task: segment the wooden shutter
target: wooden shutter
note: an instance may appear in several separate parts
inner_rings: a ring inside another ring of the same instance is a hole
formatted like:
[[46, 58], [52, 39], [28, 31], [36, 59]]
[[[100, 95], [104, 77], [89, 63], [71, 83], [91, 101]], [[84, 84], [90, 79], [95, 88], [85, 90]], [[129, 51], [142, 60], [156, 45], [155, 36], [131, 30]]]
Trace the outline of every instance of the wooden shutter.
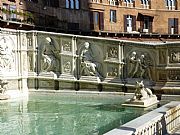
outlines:
[[171, 34], [171, 24], [172, 18], [168, 18], [168, 34]]
[[99, 20], [99, 26], [100, 28], [98, 29], [103, 30], [104, 30], [104, 13], [103, 12], [99, 12], [99, 18], [100, 22]]
[[148, 5], [149, 3], [149, 9], [151, 9], [151, 0], [149, 0]]
[[124, 32], [127, 32], [127, 15], [124, 15]]
[[94, 21], [93, 16], [94, 18], [93, 13], [94, 12], [89, 12], [90, 20], [90, 29], [93, 30], [94, 30]]
[[149, 33], [152, 33], [153, 25], [152, 26], [153, 21], [153, 17], [149, 17]]
[[132, 16], [132, 30], [135, 31], [136, 31], [136, 16]]
[[140, 15], [140, 27], [139, 31], [142, 32], [143, 32], [144, 26], [144, 16], [142, 15]]
[[178, 34], [178, 18], [175, 18], [174, 21], [174, 26], [175, 30], [174, 33], [177, 34]]

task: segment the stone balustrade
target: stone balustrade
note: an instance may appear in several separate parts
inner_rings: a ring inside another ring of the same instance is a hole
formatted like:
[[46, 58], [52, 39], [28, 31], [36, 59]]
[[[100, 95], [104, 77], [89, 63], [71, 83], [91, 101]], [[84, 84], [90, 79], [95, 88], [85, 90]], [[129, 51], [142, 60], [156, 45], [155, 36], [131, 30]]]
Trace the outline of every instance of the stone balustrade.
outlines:
[[163, 135], [170, 134], [180, 123], [180, 102], [173, 101], [169, 103], [144, 115], [133, 120], [125, 124], [118, 128], [112, 130], [104, 134], [105, 135]]

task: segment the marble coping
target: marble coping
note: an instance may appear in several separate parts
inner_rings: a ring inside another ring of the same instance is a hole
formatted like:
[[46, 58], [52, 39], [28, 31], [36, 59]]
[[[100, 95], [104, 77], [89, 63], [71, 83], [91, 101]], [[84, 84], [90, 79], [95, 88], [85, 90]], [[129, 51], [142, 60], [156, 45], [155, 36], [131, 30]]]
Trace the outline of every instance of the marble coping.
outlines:
[[152, 124], [151, 123], [155, 122], [163, 117], [163, 115], [167, 113], [167, 111], [171, 109], [176, 107], [180, 107], [180, 101], [171, 101], [171, 102], [163, 106], [152, 111], [137, 118], [121, 126], [111, 130], [111, 131], [108, 132], [103, 135], [132, 135], [137, 131], [141, 129], [143, 129], [143, 127], [147, 127]]

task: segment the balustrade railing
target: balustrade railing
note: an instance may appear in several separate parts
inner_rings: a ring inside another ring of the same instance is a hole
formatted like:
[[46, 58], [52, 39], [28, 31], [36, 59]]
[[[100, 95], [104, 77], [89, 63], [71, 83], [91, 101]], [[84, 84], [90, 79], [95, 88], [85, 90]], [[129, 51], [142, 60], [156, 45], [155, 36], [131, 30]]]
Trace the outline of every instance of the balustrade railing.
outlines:
[[[114, 129], [104, 134], [107, 135], [116, 135], [117, 132], [117, 135], [122, 133], [124, 135], [167, 135], [171, 133], [177, 126], [180, 126], [180, 102], [173, 101], [161, 107], [140, 117], [136, 119], [125, 124], [119, 128]], [[133, 128], [133, 132], [132, 130]]]

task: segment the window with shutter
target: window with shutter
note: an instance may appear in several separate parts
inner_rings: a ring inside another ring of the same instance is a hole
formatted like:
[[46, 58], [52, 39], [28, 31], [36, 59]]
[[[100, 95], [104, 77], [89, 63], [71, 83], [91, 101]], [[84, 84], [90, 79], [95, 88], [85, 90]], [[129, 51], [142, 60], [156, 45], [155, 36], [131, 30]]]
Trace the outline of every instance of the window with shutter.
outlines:
[[99, 23], [100, 28], [98, 29], [103, 30], [104, 30], [104, 13], [103, 12], [99, 12], [99, 18], [100, 22], [99, 20], [100, 25]]

